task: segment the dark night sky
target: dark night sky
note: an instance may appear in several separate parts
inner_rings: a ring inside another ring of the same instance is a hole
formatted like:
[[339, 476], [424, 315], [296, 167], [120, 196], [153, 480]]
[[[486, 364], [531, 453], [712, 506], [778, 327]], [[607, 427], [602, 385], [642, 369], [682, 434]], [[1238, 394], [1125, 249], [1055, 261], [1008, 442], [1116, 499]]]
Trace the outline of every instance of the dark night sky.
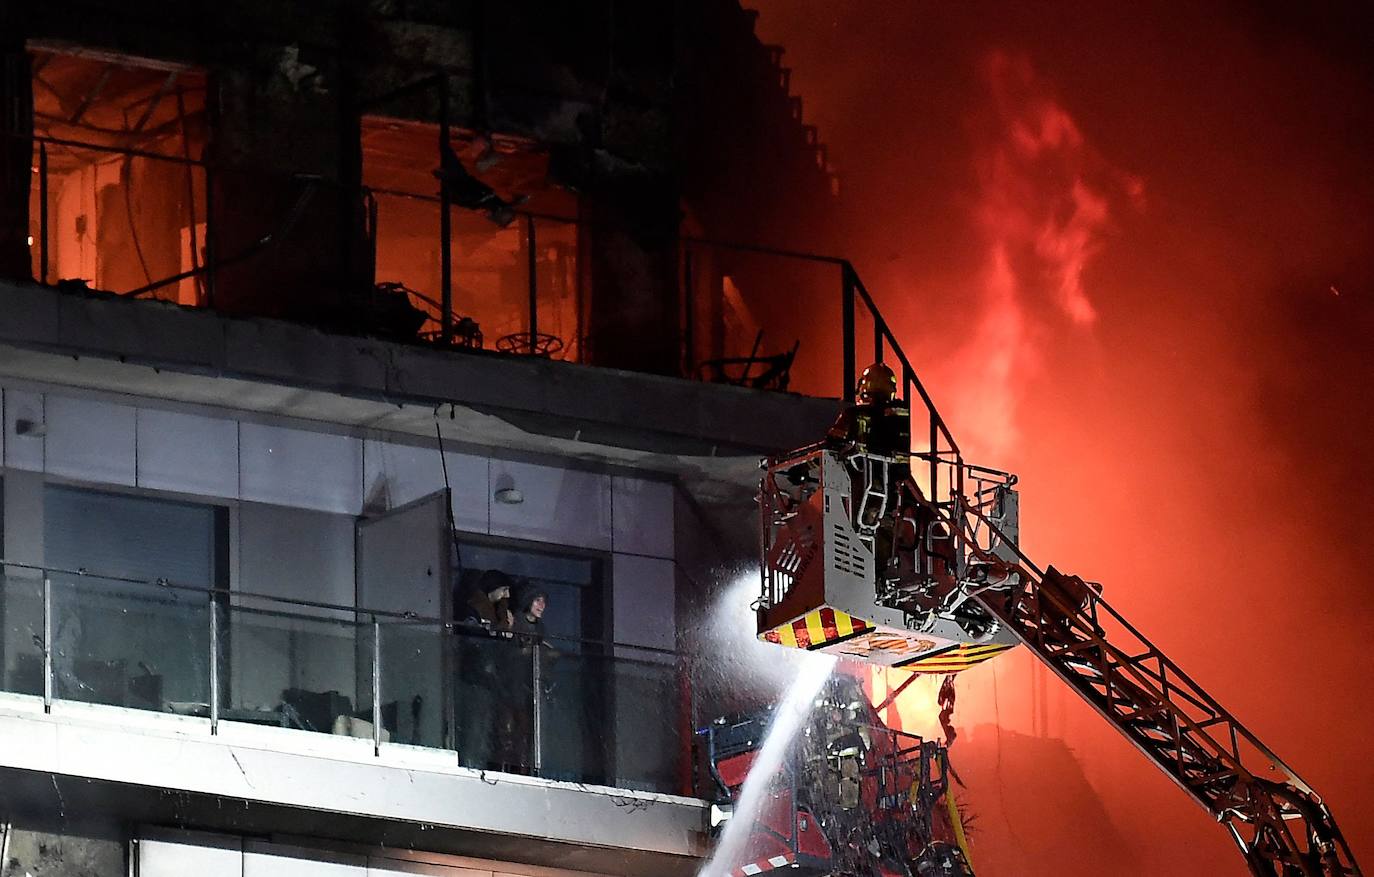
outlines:
[[[758, 29], [764, 41], [785, 44], [794, 84], [842, 176], [846, 247], [971, 456], [1023, 475], [1023, 541], [1033, 558], [1104, 582], [1107, 598], [1326, 796], [1358, 856], [1374, 862], [1374, 769], [1363, 751], [1374, 708], [1366, 692], [1374, 578], [1371, 337], [1374, 310], [1374, 14], [1350, 3], [1300, 13], [1279, 4], [921, 3], [854, 0], [766, 0]], [[1016, 744], [1032, 730], [1031, 661], [1021, 654], [964, 674], [958, 720], [970, 731], [963, 757], [990, 874], [1245, 873], [1225, 834], [1084, 708], [1049, 686], [1048, 729], [1072, 750], [1105, 815], [1080, 785], [1037, 772], [1033, 746]], [[1110, 837], [1045, 853], [1044, 840], [1085, 814]]]

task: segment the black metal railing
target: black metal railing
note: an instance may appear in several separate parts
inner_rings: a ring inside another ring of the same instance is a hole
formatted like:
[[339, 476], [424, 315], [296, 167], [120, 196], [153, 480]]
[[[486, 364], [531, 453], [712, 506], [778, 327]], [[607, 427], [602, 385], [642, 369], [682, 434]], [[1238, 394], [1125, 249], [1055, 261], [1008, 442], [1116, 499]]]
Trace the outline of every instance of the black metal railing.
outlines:
[[[854, 266], [844, 258], [681, 235], [677, 237], [680, 371], [682, 377], [852, 401], [857, 371], [871, 362], [887, 361], [898, 374], [906, 398], [927, 415], [916, 431], [916, 454], [927, 464], [932, 497], [962, 486], [940, 483], [940, 467], [960, 460], [959, 446], [922, 385], [909, 358]], [[452, 207], [441, 194], [362, 186], [338, 195], [364, 213], [372, 264], [378, 265], [379, 226], [415, 224], [416, 211], [426, 211], [419, 226], [438, 233], [439, 296], [425, 289], [427, 282], [386, 276], [396, 268], [378, 269], [381, 293], [404, 295], [422, 325], [411, 337], [516, 355], [552, 356], [594, 363], [587, 355], [582, 279], [585, 272], [576, 264], [577, 234], [590, 224], [580, 219], [517, 209], [512, 224], [503, 228], [472, 211], [458, 211], [458, 223], [439, 221]], [[221, 252], [214, 219], [215, 166], [200, 158], [39, 136], [34, 137], [37, 220], [35, 275], [45, 282], [56, 282], [50, 216], [54, 196], [49, 183], [51, 151], [74, 155], [120, 156], [151, 162], [169, 162], [191, 174], [179, 225], [192, 231], [190, 267], [110, 291], [128, 297], [145, 297], [187, 280], [196, 283], [196, 293], [181, 302], [215, 308], [217, 278], [225, 269], [278, 248], [290, 234], [311, 198], [324, 189], [340, 190], [339, 185], [310, 175], [283, 175], [280, 181], [294, 196], [269, 230], [237, 252]], [[453, 252], [453, 242], [507, 236], [500, 245], [516, 255], [509, 270], [522, 270], [522, 283], [504, 283], [502, 295], [485, 302], [465, 286], [462, 256]]]

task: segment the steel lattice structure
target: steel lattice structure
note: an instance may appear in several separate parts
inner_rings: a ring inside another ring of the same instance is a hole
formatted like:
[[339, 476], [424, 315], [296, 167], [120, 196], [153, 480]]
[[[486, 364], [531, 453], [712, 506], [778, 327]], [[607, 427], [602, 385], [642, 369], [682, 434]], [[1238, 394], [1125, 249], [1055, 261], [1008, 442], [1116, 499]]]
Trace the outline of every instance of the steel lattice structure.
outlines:
[[1010, 572], [1015, 584], [971, 589], [970, 594], [1103, 717], [1229, 831], [1253, 873], [1262, 877], [1355, 877], [1362, 874], [1330, 811], [1311, 787], [1101, 597], [1097, 589], [1050, 566], [1041, 570], [977, 507], [957, 495], [950, 502], [926, 505], [950, 524], [971, 563]]

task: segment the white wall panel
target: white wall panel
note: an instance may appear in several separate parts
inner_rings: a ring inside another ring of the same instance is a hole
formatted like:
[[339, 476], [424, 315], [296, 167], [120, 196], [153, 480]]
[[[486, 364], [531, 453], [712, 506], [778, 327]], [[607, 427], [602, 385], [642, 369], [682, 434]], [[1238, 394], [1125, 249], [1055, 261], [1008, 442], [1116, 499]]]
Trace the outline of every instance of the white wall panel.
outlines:
[[675, 649], [675, 569], [672, 561], [638, 556], [615, 554], [613, 565], [613, 614], [615, 643], [670, 650]]
[[225, 498], [237, 498], [239, 494], [238, 425], [235, 421], [152, 409], [139, 409], [137, 422], [138, 487]]
[[317, 850], [307, 850], [250, 841], [245, 846], [242, 868], [242, 877], [367, 877], [368, 870], [365, 857], [329, 853]]
[[81, 480], [131, 486], [136, 484], [136, 452], [135, 408], [96, 400], [71, 398], [48, 394], [45, 407], [47, 428], [45, 466], [47, 473]]
[[241, 497], [245, 500], [357, 515], [361, 511], [363, 474], [361, 441], [347, 437], [243, 422], [240, 429]]
[[418, 862], [404, 862], [392, 859], [369, 857], [368, 877], [413, 877], [418, 874], [422, 877], [493, 877], [493, 872], [489, 870], [479, 870], [455, 866]]
[[44, 400], [41, 394], [7, 388], [4, 393], [4, 427], [5, 441], [3, 450], [5, 467], [36, 472], [43, 472], [44, 450], [44, 438], [26, 435], [18, 435], [16, 431], [16, 421], [25, 420], [38, 424], [44, 423]]
[[[364, 443], [364, 499], [369, 509], [378, 511], [394, 508], [442, 489], [444, 483], [441, 462], [437, 448], [369, 440]], [[457, 527], [468, 532], [487, 533], [489, 524], [488, 462], [487, 458], [447, 451], [444, 455], [453, 496], [453, 510]]]
[[671, 483], [616, 476], [612, 480], [613, 502], [613, 546], [615, 551], [669, 558], [674, 557], [673, 498], [674, 487]]
[[194, 835], [188, 834], [186, 842], [146, 839], [140, 840], [138, 846], [138, 877], [242, 877], [243, 859], [240, 839], [228, 837], [207, 839], [205, 843], [194, 842]]
[[[284, 605], [275, 608], [312, 619], [286, 619], [237, 610], [231, 620], [231, 674], [235, 706], [275, 707], [285, 688], [340, 692], [357, 703], [371, 700], [356, 692], [356, 631], [351, 612]], [[285, 598], [343, 605], [354, 604], [354, 520], [348, 516], [256, 504], [243, 503], [239, 511], [238, 579], [235, 590]], [[273, 604], [248, 600], [252, 608], [272, 608]]]
[[606, 475], [539, 465], [492, 460], [490, 489], [493, 495], [504, 487], [514, 487], [523, 494], [523, 502], [512, 505], [492, 500], [490, 533], [498, 535], [608, 551], [611, 546], [610, 478]]
[[349, 516], [244, 502], [239, 510], [239, 580], [235, 586], [238, 590], [294, 599], [348, 605], [354, 602], [354, 520]]

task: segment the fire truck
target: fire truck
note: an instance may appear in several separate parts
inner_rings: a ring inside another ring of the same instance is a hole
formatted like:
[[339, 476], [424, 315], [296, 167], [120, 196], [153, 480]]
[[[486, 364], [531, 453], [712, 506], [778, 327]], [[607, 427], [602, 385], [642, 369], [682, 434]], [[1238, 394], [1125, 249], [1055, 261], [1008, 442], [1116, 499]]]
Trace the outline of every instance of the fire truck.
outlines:
[[[1033, 561], [1019, 548], [1017, 477], [968, 463], [923, 386], [903, 357], [901, 390], [894, 385], [887, 416], [896, 410], [921, 429], [915, 441], [876, 443], [832, 433], [828, 441], [764, 462], [760, 489], [762, 590], [756, 605], [759, 638], [767, 642], [927, 673], [956, 673], [1022, 644], [1224, 827], [1258, 877], [1351, 877], [1362, 873], [1326, 804], [1315, 791], [1106, 601], [1099, 585]], [[925, 422], [910, 417], [900, 399], [915, 399]]]
[[[743, 877], [775, 870], [797, 877], [972, 877], [967, 840], [952, 786], [947, 745], [890, 729], [884, 724], [856, 678], [840, 670], [828, 679], [768, 788], [745, 845], [747, 862], [730, 863], [732, 877]], [[718, 720], [703, 730], [709, 767], [719, 793], [715, 811], [728, 815], [758, 757], [771, 717], [771, 709], [741, 717]]]

